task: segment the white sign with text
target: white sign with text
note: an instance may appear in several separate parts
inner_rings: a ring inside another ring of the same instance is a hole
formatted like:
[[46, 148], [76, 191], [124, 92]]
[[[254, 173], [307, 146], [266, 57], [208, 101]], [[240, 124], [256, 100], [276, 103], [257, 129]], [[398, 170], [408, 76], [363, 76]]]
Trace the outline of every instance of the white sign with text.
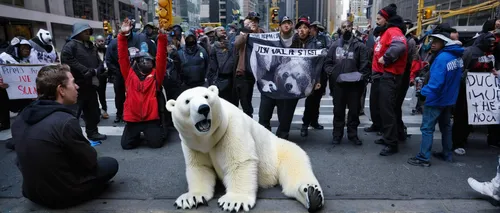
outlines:
[[468, 123], [471, 125], [492, 125], [500, 123], [500, 79], [492, 74], [490, 73], [480, 73], [468, 72], [466, 82], [466, 93], [468, 112]]
[[26, 65], [17, 64], [13, 65], [0, 65], [0, 75], [3, 79], [3, 82], [10, 86], [6, 89], [10, 100], [19, 99], [32, 99], [37, 98], [36, 83], [36, 79], [39, 71], [44, 65]]

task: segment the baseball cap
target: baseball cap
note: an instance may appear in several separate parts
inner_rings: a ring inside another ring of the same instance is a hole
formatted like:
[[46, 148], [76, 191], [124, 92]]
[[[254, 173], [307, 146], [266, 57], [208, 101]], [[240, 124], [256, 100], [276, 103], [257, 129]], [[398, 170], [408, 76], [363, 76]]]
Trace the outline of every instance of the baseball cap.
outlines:
[[299, 19], [295, 27], [295, 29], [298, 29], [302, 24], [306, 24], [307, 27], [310, 27], [310, 23], [308, 17], [303, 17], [299, 18]]
[[260, 14], [254, 11], [250, 11], [252, 12], [249, 12], [246, 18], [247, 19], [255, 20], [254, 19], [260, 20]]
[[280, 25], [287, 21], [291, 22], [292, 23], [293, 23], [292, 19], [291, 19], [287, 16], [283, 16], [280, 21]]

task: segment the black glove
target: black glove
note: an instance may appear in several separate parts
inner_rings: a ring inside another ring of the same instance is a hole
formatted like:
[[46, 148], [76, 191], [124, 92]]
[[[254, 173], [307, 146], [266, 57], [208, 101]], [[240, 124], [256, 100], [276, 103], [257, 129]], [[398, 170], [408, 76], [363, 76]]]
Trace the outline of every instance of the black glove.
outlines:
[[84, 74], [84, 78], [86, 79], [90, 79], [94, 76], [96, 75], [96, 69], [90, 69]]
[[108, 76], [108, 69], [104, 67], [104, 65], [102, 62], [101, 65], [96, 69], [96, 73], [99, 79], [100, 78], [104, 78]]

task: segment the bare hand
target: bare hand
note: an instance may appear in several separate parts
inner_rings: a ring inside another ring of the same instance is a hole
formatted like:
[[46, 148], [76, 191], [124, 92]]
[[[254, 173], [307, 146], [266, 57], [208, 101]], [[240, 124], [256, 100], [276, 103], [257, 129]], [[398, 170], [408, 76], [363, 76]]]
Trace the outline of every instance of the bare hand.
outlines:
[[378, 63], [383, 64], [385, 64], [385, 62], [383, 58], [384, 57], [380, 57], [378, 61]]
[[321, 88], [321, 84], [319, 83], [318, 82], [315, 86], [315, 90], [317, 90]]
[[128, 18], [124, 18], [126, 19], [122, 22], [121, 30], [120, 28], [120, 32], [122, 35], [126, 35], [130, 33], [131, 29], [131, 22]]
[[165, 29], [161, 28], [158, 30], [159, 34], [168, 34], [168, 33]]
[[6, 89], [10, 86], [8, 84], [4, 83], [0, 83], [0, 88], [5, 89]]
[[492, 69], [492, 73], [495, 77], [499, 77], [499, 71], [493, 70]]

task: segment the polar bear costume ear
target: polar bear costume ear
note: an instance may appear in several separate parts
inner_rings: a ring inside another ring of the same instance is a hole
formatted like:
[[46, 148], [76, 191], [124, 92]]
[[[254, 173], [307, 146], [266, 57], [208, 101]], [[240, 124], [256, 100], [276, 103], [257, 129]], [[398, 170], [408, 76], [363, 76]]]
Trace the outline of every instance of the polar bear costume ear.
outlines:
[[169, 100], [166, 104], [166, 108], [169, 112], [173, 112], [174, 108], [175, 108], [176, 100], [173, 99]]
[[219, 95], [219, 91], [217, 87], [218, 86], [213, 85], [207, 88], [209, 89], [209, 90], [214, 93], [218, 96]]

